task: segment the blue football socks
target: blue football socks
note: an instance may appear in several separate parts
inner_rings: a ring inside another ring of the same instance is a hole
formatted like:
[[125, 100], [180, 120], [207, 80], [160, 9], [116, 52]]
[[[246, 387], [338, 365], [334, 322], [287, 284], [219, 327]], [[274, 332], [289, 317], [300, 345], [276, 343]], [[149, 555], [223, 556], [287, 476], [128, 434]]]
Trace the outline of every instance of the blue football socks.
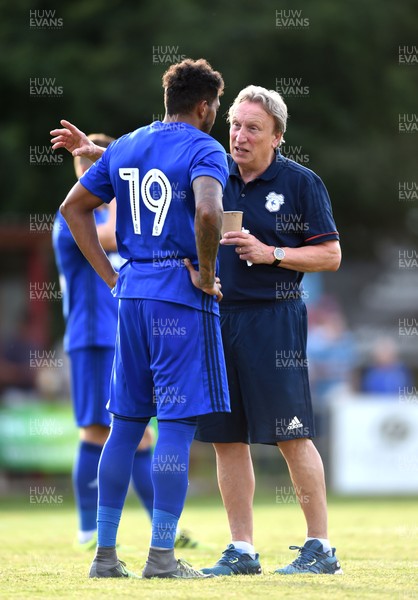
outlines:
[[123, 506], [131, 477], [135, 452], [147, 425], [147, 419], [143, 422], [126, 420], [113, 417], [110, 435], [103, 449], [99, 465], [99, 492], [97, 518], [98, 532], [98, 547], [115, 546], [117, 530]]
[[134, 457], [132, 473], [132, 483], [136, 493], [142, 502], [149, 515], [152, 520], [154, 492], [151, 476], [152, 448], [148, 448], [144, 450], [139, 450], [135, 453]]
[[91, 443], [82, 441], [79, 444], [78, 450], [73, 469], [73, 485], [76, 503], [78, 509], [79, 521], [79, 531], [84, 532], [96, 530], [97, 506], [97, 495], [98, 491], [97, 480], [98, 465], [102, 449], [102, 446]]
[[158, 548], [173, 548], [176, 536], [177, 524], [184, 506], [188, 487], [188, 472], [190, 448], [194, 435], [196, 426], [194, 422], [184, 421], [159, 421], [158, 426], [159, 433], [152, 462], [152, 479], [154, 487], [154, 508], [152, 522], [152, 531], [151, 546]]

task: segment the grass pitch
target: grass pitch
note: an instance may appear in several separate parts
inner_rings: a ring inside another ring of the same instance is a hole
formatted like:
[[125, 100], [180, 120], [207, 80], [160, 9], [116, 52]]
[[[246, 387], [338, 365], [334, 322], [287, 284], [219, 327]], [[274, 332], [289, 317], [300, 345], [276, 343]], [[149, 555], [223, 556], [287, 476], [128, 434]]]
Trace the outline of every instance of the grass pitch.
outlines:
[[[343, 576], [280, 576], [271, 574], [279, 566], [285, 566], [296, 554], [287, 549], [290, 544], [302, 545], [304, 536], [304, 523], [300, 508], [294, 504], [278, 504], [275, 498], [256, 498], [255, 513], [255, 541], [264, 572], [262, 576], [228, 577], [202, 581], [144, 580], [91, 580], [86, 578], [93, 555], [75, 550], [72, 545], [76, 526], [75, 510], [69, 492], [62, 495], [62, 503], [36, 504], [22, 498], [13, 503], [9, 501], [1, 503], [0, 530], [1, 534], [0, 557], [0, 598], [24, 600], [62, 598], [79, 598], [83, 600], [131, 598], [183, 600], [236, 599], [263, 600], [272, 598], [339, 599], [365, 600], [371, 598], [401, 600], [418, 599], [418, 503], [416, 499], [331, 499], [329, 503], [331, 541], [335, 546], [344, 571]], [[220, 501], [216, 498], [211, 500], [193, 499], [188, 501], [181, 522], [205, 545], [205, 549], [183, 550], [176, 553], [198, 568], [213, 565], [228, 542], [226, 517]], [[134, 498], [129, 498], [120, 527], [119, 542], [124, 548], [118, 553], [130, 569], [140, 574], [146, 558], [150, 529], [147, 517]]]

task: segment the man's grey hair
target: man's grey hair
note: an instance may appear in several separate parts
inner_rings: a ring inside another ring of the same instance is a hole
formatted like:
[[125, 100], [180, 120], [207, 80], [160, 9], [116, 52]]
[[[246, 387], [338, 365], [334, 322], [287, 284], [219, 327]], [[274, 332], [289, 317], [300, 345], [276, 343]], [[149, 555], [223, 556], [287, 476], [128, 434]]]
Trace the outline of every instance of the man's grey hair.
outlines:
[[[285, 133], [288, 114], [287, 107], [281, 95], [276, 90], [269, 90], [261, 86], [249, 85], [240, 91], [230, 108], [228, 114], [227, 121], [231, 124], [235, 110], [240, 103], [247, 101], [259, 103], [263, 106], [264, 110], [274, 118], [276, 132]], [[281, 142], [284, 142], [283, 137]]]

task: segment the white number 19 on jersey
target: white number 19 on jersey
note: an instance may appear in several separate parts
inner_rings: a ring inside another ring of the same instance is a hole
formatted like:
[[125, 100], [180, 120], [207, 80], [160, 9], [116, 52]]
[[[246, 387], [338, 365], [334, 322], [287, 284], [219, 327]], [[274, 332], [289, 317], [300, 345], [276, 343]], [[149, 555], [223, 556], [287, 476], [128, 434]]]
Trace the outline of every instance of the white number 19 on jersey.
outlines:
[[[167, 214], [172, 198], [172, 187], [166, 175], [160, 169], [150, 169], [144, 176], [142, 180], [140, 194], [139, 193], [139, 168], [120, 168], [119, 171], [120, 178], [129, 182], [129, 188], [130, 202], [134, 233], [139, 235], [141, 234], [140, 211], [140, 195], [145, 205], [150, 211], [155, 213], [154, 221], [152, 231], [152, 236], [159, 236], [163, 229]], [[151, 186], [157, 183], [161, 191], [161, 196], [157, 199], [152, 196]]]

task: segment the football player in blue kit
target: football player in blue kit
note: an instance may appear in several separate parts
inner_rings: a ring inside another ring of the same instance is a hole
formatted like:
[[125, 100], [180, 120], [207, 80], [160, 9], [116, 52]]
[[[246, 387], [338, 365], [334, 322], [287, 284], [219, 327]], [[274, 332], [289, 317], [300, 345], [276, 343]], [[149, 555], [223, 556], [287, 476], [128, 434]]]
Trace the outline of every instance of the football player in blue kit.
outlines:
[[[196, 61], [188, 59], [169, 68], [163, 77], [166, 117], [114, 141], [68, 194], [60, 209], [78, 245], [91, 264], [119, 299], [119, 321], [108, 409], [113, 415], [110, 435], [104, 447], [99, 467], [98, 546], [89, 577], [133, 577], [116, 555], [116, 536], [129, 481], [134, 453], [150, 418], [157, 414], [159, 432], [152, 463], [154, 498], [151, 544], [142, 577], [190, 578], [206, 576], [174, 556], [175, 534], [187, 493], [189, 452], [196, 428], [196, 416], [216, 412], [229, 412], [229, 398], [220, 330], [218, 303], [223, 296], [215, 274], [222, 219], [222, 191], [229, 174], [224, 148], [208, 135], [215, 120], [223, 87], [222, 77], [203, 59]], [[119, 253], [126, 261], [117, 274], [99, 243], [94, 222], [94, 210], [104, 202], [108, 203], [117, 196], [116, 233]], [[90, 157], [94, 160], [103, 152], [92, 144]], [[191, 275], [185, 267], [185, 262], [194, 267]], [[55, 147], [66, 145], [57, 140]]]
[[[58, 212], [54, 222], [52, 239], [63, 298], [63, 310], [66, 326], [64, 340], [64, 349], [68, 354], [70, 363], [71, 389], [75, 418], [80, 434], [80, 440], [73, 468], [73, 485], [78, 513], [79, 525], [77, 548], [89, 550], [95, 548], [97, 540], [96, 526], [98, 489], [97, 480], [97, 471], [102, 448], [109, 434], [110, 415], [106, 408], [109, 395], [109, 389], [116, 337], [118, 304], [105, 283], [97, 274], [80, 251], [62, 215]], [[153, 439], [152, 429], [148, 427], [133, 460], [132, 482], [151, 519], [152, 516], [153, 494], [151, 478], [151, 447]], [[115, 226], [116, 204], [114, 200], [107, 206], [99, 207], [94, 213], [99, 239], [115, 268], [119, 269], [121, 261], [116, 251]], [[78, 180], [92, 164], [90, 160], [77, 156], [73, 163]], [[88, 139], [104, 148], [114, 140], [103, 134], [91, 134]]]

